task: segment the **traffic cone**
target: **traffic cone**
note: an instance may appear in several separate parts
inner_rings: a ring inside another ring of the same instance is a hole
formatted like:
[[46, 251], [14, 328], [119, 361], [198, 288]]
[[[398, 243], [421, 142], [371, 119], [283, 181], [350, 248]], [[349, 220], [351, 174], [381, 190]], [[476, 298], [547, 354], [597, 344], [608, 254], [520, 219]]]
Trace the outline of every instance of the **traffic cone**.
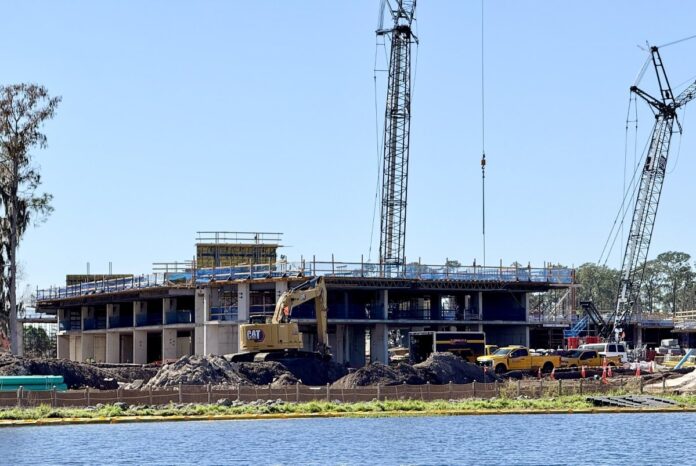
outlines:
[[586, 376], [586, 372], [584, 364], [581, 368], [581, 378], [585, 378]]
[[606, 367], [604, 367], [602, 373], [602, 382], [603, 384], [607, 384], [608, 383], [607, 378], [607, 372]]
[[539, 368], [538, 371], [538, 379], [541, 379], [542, 377], [541, 368]]
[[552, 380], [556, 380], [555, 377], [555, 367], [554, 367], [551, 372], [550, 375], [550, 379]]
[[607, 376], [610, 378], [613, 377], [612, 370], [612, 366], [610, 365], [609, 364], [607, 372]]
[[651, 361], [649, 367], [649, 372], [650, 374], [654, 373], [654, 363], [655, 365], [654, 361]]
[[637, 377], [641, 377], [640, 363], [638, 361], [636, 364], [636, 371], [635, 376]]

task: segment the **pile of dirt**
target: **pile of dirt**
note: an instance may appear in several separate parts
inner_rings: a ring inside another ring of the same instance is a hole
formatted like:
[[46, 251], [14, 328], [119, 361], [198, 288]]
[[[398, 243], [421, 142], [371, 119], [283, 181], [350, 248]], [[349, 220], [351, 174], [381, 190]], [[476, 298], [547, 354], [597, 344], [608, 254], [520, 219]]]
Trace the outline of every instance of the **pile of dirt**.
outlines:
[[334, 382], [332, 386], [336, 388], [353, 388], [363, 386], [380, 385], [389, 386], [387, 385], [414, 384], [424, 384], [425, 382], [411, 366], [403, 363], [398, 364], [395, 368], [376, 362], [368, 365], [348, 374]]
[[174, 362], [163, 366], [143, 387], [144, 389], [176, 386], [180, 384], [187, 385], [205, 385], [209, 383], [213, 385], [246, 384], [250, 383], [246, 378], [240, 375], [238, 364], [230, 362], [223, 357], [217, 356], [197, 356], [185, 356]]
[[498, 379], [493, 373], [484, 373], [482, 367], [466, 361], [459, 357], [449, 352], [442, 353], [433, 353], [424, 361], [413, 366], [423, 379], [432, 384], [445, 384], [449, 383], [460, 384], [467, 384], [475, 381], [489, 383], [493, 382]]
[[136, 380], [141, 380], [146, 383], [153, 377], [155, 376], [160, 368], [159, 366], [151, 365], [134, 365], [100, 364], [96, 364], [97, 367], [110, 375], [119, 382], [126, 383], [132, 382]]
[[449, 352], [443, 353], [433, 353], [427, 360], [412, 366], [402, 363], [392, 367], [379, 363], [373, 363], [357, 370], [334, 382], [333, 386], [337, 388], [352, 388], [361, 386], [382, 385], [396, 385], [400, 384], [419, 385], [427, 383], [436, 384], [446, 384], [451, 382], [457, 384], [465, 384], [473, 382], [492, 382], [498, 379], [494, 374], [485, 373], [481, 367], [468, 362]]
[[85, 364], [61, 359], [37, 359], [17, 357], [10, 354], [0, 354], [0, 375], [11, 376], [48, 375], [63, 376], [65, 384], [71, 389], [78, 389], [88, 387], [104, 390], [114, 389], [118, 388], [118, 382], [112, 373], [89, 364]]
[[143, 389], [176, 386], [180, 383], [186, 385], [204, 385], [209, 383], [213, 385], [273, 385], [282, 386], [291, 384], [302, 383], [306, 385], [325, 385], [345, 375], [346, 371], [344, 367], [332, 361], [325, 361], [308, 358], [287, 359], [280, 362], [233, 362], [221, 356], [185, 356], [175, 362], [164, 366], [143, 386]]

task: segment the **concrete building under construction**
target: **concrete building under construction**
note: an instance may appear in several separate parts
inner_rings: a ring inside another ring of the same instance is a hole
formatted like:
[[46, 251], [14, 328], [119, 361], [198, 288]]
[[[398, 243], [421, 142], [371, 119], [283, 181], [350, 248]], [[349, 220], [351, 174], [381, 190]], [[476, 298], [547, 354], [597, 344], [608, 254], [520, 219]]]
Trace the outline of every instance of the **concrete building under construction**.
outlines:
[[[215, 233], [213, 241], [199, 235], [196, 261], [153, 274], [106, 279], [37, 291], [37, 310], [58, 316], [57, 357], [74, 360], [114, 363], [144, 363], [170, 360], [189, 354], [227, 354], [238, 352], [238, 326], [253, 316], [272, 315], [277, 298], [285, 291], [310, 277], [324, 276], [328, 294], [328, 317], [330, 342], [335, 360], [357, 367], [369, 361], [388, 362], [388, 346], [412, 331], [435, 330], [484, 330], [488, 342], [495, 344], [561, 344], [562, 329], [570, 323], [570, 306], [556, 299], [553, 311], [530, 307], [534, 293], [551, 292], [560, 297], [571, 295], [575, 277], [572, 269], [552, 267], [433, 266], [415, 263], [387, 271], [375, 263], [305, 260], [290, 262], [275, 253], [280, 243], [280, 234], [248, 233]], [[315, 322], [312, 302], [296, 307], [291, 317], [299, 323], [307, 350], [314, 348]], [[207, 267], [197, 266], [197, 261], [205, 262]]]

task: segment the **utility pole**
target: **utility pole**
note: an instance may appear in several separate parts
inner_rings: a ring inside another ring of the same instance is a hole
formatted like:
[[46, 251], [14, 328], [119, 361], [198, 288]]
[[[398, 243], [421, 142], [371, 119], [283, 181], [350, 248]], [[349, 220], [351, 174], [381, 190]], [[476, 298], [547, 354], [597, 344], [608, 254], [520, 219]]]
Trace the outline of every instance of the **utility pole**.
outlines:
[[411, 99], [411, 44], [418, 41], [411, 28], [415, 12], [416, 0], [397, 0], [393, 2], [382, 2], [382, 8], [388, 8], [394, 26], [388, 29], [380, 28], [375, 32], [379, 36], [389, 36], [391, 45], [385, 114], [381, 206], [380, 247], [380, 263], [387, 275], [396, 275], [405, 262], [405, 248], [409, 147], [410, 137]]

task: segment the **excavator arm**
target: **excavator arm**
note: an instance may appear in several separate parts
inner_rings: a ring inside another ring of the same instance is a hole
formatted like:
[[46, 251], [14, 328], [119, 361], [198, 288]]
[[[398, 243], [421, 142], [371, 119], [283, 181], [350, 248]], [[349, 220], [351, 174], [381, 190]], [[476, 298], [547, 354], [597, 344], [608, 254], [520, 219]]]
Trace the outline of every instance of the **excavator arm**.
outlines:
[[323, 277], [316, 277], [301, 284], [283, 293], [277, 301], [271, 323], [276, 324], [290, 322], [294, 307], [309, 301], [315, 300], [315, 309], [317, 325], [317, 332], [318, 336], [317, 351], [324, 355], [329, 353], [328, 335], [327, 326], [327, 293]]

